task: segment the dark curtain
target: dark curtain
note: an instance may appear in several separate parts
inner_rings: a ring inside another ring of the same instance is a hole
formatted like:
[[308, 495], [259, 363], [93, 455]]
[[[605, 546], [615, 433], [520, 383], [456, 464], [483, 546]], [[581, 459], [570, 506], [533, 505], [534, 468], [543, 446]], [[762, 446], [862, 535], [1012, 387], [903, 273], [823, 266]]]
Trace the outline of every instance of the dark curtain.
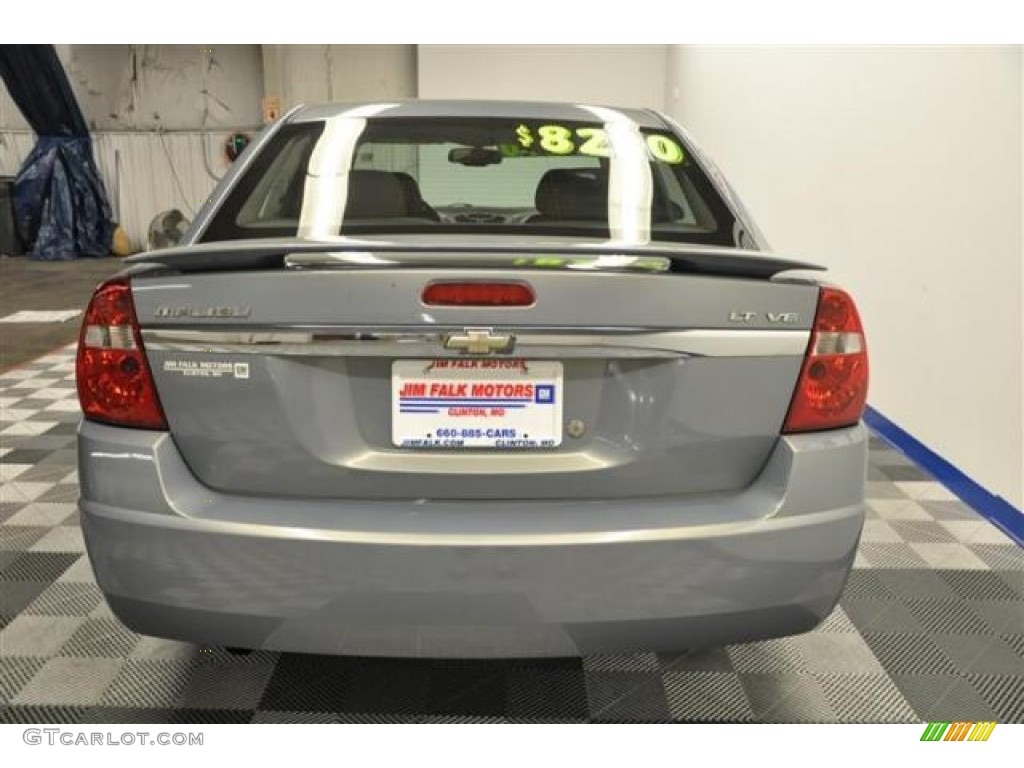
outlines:
[[88, 130], [63, 68], [52, 45], [0, 45], [0, 73], [14, 101], [38, 136], [37, 142], [15, 179], [13, 197], [16, 221], [21, 238], [31, 247], [31, 257], [40, 260], [68, 260], [83, 256], [97, 257], [109, 255], [114, 228], [109, 201], [93, 157]]

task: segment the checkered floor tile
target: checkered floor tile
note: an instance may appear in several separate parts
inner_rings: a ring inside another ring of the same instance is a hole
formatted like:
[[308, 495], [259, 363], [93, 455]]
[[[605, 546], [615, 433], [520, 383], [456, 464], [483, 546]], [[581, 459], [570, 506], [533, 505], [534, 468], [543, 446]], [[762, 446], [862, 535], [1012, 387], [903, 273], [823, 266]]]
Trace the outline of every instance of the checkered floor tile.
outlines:
[[74, 436], [78, 415], [71, 353], [64, 350], [0, 377], [0, 722], [501, 722], [505, 721], [900, 722], [955, 720], [1024, 721], [1024, 550], [881, 441], [872, 438], [866, 525], [856, 563], [839, 606], [818, 630], [801, 636], [674, 655], [649, 654], [513, 661], [425, 661], [308, 656], [258, 652], [246, 656], [133, 634], [114, 619], [96, 586], [84, 554], [76, 509], [77, 481]]

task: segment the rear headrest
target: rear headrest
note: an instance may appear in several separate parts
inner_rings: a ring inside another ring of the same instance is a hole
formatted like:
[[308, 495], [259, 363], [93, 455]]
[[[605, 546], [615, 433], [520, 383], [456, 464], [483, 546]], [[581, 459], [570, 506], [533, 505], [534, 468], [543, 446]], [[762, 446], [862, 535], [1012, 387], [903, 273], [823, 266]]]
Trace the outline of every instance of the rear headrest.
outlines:
[[407, 200], [412, 201], [418, 201], [423, 199], [417, 183], [413, 176], [406, 172], [398, 171], [394, 171], [390, 173], [399, 183]]
[[405, 195], [398, 179], [391, 172], [372, 170], [353, 170], [349, 172], [348, 195], [345, 218], [385, 218], [402, 217], [408, 215]]
[[433, 220], [439, 220], [439, 216], [423, 198], [418, 184], [414, 177], [407, 172], [393, 171], [391, 173], [399, 183], [402, 190], [408, 215], [412, 216], [429, 218]]
[[539, 182], [535, 196], [535, 205], [539, 213], [548, 218], [562, 220], [574, 220], [603, 221], [607, 219], [608, 192], [607, 185], [607, 177], [598, 169], [570, 169], [555, 169], [547, 171]]

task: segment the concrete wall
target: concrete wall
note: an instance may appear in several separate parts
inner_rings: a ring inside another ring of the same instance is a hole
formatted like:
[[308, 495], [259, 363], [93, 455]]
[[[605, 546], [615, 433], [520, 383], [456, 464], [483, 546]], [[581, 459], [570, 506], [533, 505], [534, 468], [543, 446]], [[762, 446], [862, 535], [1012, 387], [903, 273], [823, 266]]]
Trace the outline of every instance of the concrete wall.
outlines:
[[853, 290], [866, 321], [872, 365], [870, 404], [988, 489], [1020, 508], [1024, 505], [1022, 481], [1022, 215], [1022, 55], [1018, 47], [814, 48], [676, 46], [671, 52], [667, 88], [668, 108], [706, 146], [738, 188], [776, 250], [828, 265], [832, 278]]
[[481, 98], [565, 101], [616, 106], [661, 108], [664, 103], [668, 46], [651, 45], [420, 45], [419, 50], [419, 95], [424, 98]]
[[[0, 82], [0, 162], [2, 162], [5, 154], [11, 152], [10, 148], [5, 146], [3, 132], [7, 130], [29, 130], [28, 124], [9, 95], [1, 79]], [[67, 68], [70, 63], [72, 47], [68, 45], [54, 45], [59, 60]]]
[[411, 97], [416, 96], [416, 45], [264, 45], [262, 50], [266, 94], [281, 97], [284, 110], [301, 103], [364, 101]]
[[[160, 211], [177, 207], [190, 219], [228, 166], [223, 150], [224, 141], [235, 131], [253, 132], [262, 127], [261, 98], [266, 94], [281, 96], [285, 110], [296, 103], [408, 97], [416, 94], [416, 53], [414, 45], [259, 46], [255, 45], [75, 45], [58, 49], [79, 104], [92, 130], [97, 161], [122, 226], [139, 247], [145, 244], [148, 223]], [[14, 175], [34, 143], [34, 136], [4, 88], [0, 87], [0, 175]]]
[[[258, 128], [261, 124], [260, 100], [263, 86], [261, 46], [251, 45], [206, 46], [164, 45], [77, 45], [57, 47], [69, 80], [90, 129], [99, 133], [106, 131], [176, 131], [185, 130], [227, 132]], [[29, 130], [27, 123], [5, 89], [0, 87], [0, 132]]]
[[[175, 45], [77, 45], [58, 48], [76, 98], [93, 133], [95, 155], [116, 215], [134, 243], [144, 246], [149, 222], [160, 211], [176, 207], [191, 217], [229, 165], [223, 153], [223, 142], [236, 130], [251, 132], [261, 128], [260, 100], [263, 92], [262, 53], [258, 45], [197, 46]], [[0, 175], [14, 175], [34, 143], [34, 136], [4, 88], [0, 90]]]
[[160, 130], [249, 129], [261, 125], [260, 101], [263, 81], [261, 52], [259, 45], [79, 45], [74, 47], [66, 69], [84, 115], [93, 130], [121, 130], [154, 131]]

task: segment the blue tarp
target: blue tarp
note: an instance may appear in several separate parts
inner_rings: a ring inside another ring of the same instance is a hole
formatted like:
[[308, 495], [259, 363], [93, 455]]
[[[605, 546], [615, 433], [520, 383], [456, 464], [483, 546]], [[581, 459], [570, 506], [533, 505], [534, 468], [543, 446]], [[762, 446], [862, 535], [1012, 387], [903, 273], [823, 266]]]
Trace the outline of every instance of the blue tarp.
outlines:
[[52, 45], [1, 45], [0, 50], [0, 73], [12, 97], [38, 136], [37, 143], [14, 180], [13, 199], [16, 221], [21, 238], [30, 248], [31, 258], [39, 260], [68, 260], [83, 256], [105, 256], [109, 254], [114, 230], [110, 205], [93, 157], [88, 130], [56, 52]]
[[39, 260], [69, 260], [78, 257], [97, 257], [109, 255], [114, 228], [111, 218], [111, 210], [93, 160], [89, 138], [41, 136], [16, 177], [13, 201], [19, 231], [27, 242], [34, 243], [30, 257]]

